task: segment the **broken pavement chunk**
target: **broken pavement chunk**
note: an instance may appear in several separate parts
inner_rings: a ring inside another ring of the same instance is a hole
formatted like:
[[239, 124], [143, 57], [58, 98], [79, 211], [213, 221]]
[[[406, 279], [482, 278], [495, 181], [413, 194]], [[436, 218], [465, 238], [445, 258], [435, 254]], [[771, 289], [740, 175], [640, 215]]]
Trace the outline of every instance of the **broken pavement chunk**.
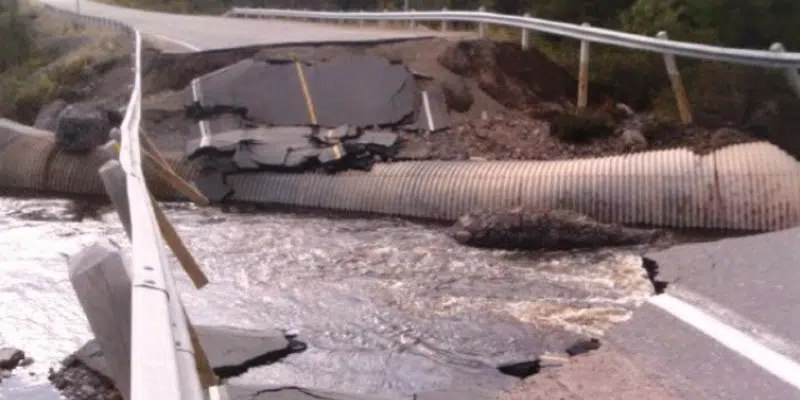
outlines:
[[441, 89], [435, 88], [422, 91], [420, 106], [416, 115], [416, 120], [408, 128], [419, 131], [435, 132], [444, 129], [449, 128], [451, 124], [445, 97]]
[[324, 164], [340, 160], [347, 155], [347, 153], [343, 145], [337, 144], [321, 150], [318, 156], [320, 163]]
[[[404, 65], [394, 64], [383, 58], [365, 55], [341, 57], [311, 65], [301, 64], [310, 94], [312, 107], [319, 126], [336, 127], [347, 124], [360, 127], [390, 125], [399, 123], [414, 112], [414, 77]], [[183, 91], [188, 107], [196, 100], [206, 111], [214, 108], [245, 110], [248, 119], [270, 125], [312, 125], [308, 104], [294, 63], [258, 62], [246, 59], [226, 69], [219, 70], [198, 78]]]
[[291, 149], [286, 156], [284, 163], [285, 167], [290, 168], [296, 168], [300, 167], [304, 165], [313, 159], [316, 158], [319, 153], [319, 150], [314, 148], [300, 148], [296, 149]]
[[344, 125], [334, 128], [319, 129], [314, 136], [318, 140], [324, 143], [333, 144], [339, 143], [343, 140], [358, 137], [359, 133], [358, 129], [348, 125]]
[[201, 172], [194, 182], [197, 188], [209, 201], [217, 203], [224, 200], [233, 193], [233, 189], [226, 184], [222, 172], [214, 170], [206, 170]]
[[14, 348], [7, 347], [3, 348], [0, 348], [0, 370], [12, 370], [18, 367], [21, 362], [25, 359], [25, 353], [21, 350]]
[[[254, 331], [229, 327], [207, 326], [195, 326], [199, 341], [208, 358], [210, 365], [218, 376], [225, 378], [240, 374], [253, 367], [271, 364], [294, 353], [305, 351], [308, 345], [280, 331]], [[112, 378], [110, 372], [99, 345], [96, 340], [92, 339], [65, 360], [65, 364], [72, 360], [78, 360], [92, 370], [108, 378]]]

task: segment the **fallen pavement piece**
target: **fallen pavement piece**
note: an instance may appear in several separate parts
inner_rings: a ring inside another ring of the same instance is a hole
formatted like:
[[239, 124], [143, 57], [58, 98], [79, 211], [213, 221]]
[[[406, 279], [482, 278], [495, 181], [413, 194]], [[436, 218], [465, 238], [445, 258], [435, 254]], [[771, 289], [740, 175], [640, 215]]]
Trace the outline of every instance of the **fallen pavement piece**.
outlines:
[[448, 233], [457, 241], [463, 244], [478, 247], [508, 249], [541, 250], [566, 250], [578, 248], [592, 248], [653, 243], [665, 237], [665, 231], [628, 228], [620, 225], [601, 223], [582, 214], [566, 210], [531, 210], [519, 208], [505, 211], [483, 211], [470, 213], [459, 218]]
[[310, 98], [306, 97], [298, 67], [296, 63], [245, 60], [197, 78], [183, 91], [183, 98], [194, 116], [205, 116], [224, 111], [241, 110], [248, 119], [264, 124], [284, 126], [299, 125], [317, 125], [325, 127], [334, 127], [347, 124], [359, 127], [380, 126], [398, 124], [414, 112], [414, 77], [405, 65], [395, 64], [383, 58], [365, 55], [358, 55], [337, 58], [314, 64], [299, 64]]
[[0, 370], [12, 370], [18, 367], [22, 362], [25, 358], [25, 353], [21, 350], [14, 348], [4, 347], [6, 348], [0, 348]]
[[361, 394], [351, 394], [339, 393], [289, 386], [260, 386], [250, 385], [246, 386], [234, 385], [228, 385], [227, 390], [229, 400], [387, 400], [390, 398]]
[[252, 367], [267, 365], [284, 358], [294, 353], [305, 351], [308, 346], [304, 343], [296, 340], [294, 336], [276, 332], [268, 333], [257, 331], [250, 331], [237, 328], [223, 327], [206, 327], [198, 332], [198, 337], [213, 368], [216, 375], [223, 379], [240, 375]]
[[[207, 326], [196, 326], [199, 340], [215, 373], [222, 378], [227, 378], [241, 374], [253, 367], [271, 364], [294, 353], [304, 351], [306, 347], [305, 343], [299, 341], [293, 336], [277, 331], [252, 331], [235, 328]], [[92, 339], [81, 348], [65, 360], [65, 365], [76, 359], [94, 371], [106, 377], [111, 379], [110, 371], [96, 340]]]
[[[385, 396], [365, 394], [340, 393], [290, 386], [267, 385], [263, 386], [249, 385], [229, 385], [227, 389], [230, 400], [382, 400], [397, 399], [396, 396]], [[442, 390], [421, 391], [400, 399], [413, 400], [486, 400], [497, 396], [497, 391], [493, 391], [477, 389], [448, 389]]]
[[201, 172], [194, 182], [200, 191], [212, 202], [222, 202], [232, 193], [226, 182], [226, 176], [232, 173], [266, 171], [299, 172], [321, 170], [331, 173], [349, 169], [370, 170], [378, 158], [385, 161], [393, 158], [399, 150], [400, 139], [397, 134], [384, 131], [364, 131], [349, 125], [343, 125], [332, 129], [321, 129], [317, 127], [266, 127], [236, 130], [212, 135], [208, 140], [195, 139], [186, 144], [187, 158], [195, 161]]
[[232, 130], [213, 134], [205, 144], [201, 138], [188, 141], [186, 149], [186, 154], [188, 159], [192, 159], [203, 154], [222, 152], [220, 153], [233, 153], [241, 142], [256, 143], [280, 143], [304, 140], [309, 140], [316, 130], [310, 127], [261, 127], [257, 128]]
[[223, 201], [233, 193], [233, 189], [225, 183], [225, 179], [223, 173], [217, 170], [211, 169], [205, 169], [200, 172], [194, 183], [199, 191], [212, 203], [218, 203]]

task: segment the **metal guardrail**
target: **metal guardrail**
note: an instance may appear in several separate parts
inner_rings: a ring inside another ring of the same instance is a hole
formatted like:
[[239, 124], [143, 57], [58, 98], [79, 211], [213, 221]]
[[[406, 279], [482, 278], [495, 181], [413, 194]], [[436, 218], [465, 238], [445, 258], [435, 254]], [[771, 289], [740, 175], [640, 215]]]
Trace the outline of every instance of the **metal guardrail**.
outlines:
[[547, 20], [525, 16], [515, 16], [482, 11], [446, 11], [374, 12], [347, 12], [313, 11], [234, 7], [223, 15], [230, 17], [272, 17], [304, 19], [370, 21], [449, 21], [468, 22], [512, 27], [562, 36], [584, 41], [678, 56], [771, 68], [800, 68], [800, 52], [784, 52], [779, 49], [763, 50], [732, 48], [668, 40], [616, 31], [608, 29]]
[[201, 388], [195, 363], [194, 352], [186, 320], [168, 261], [161, 231], [159, 227], [146, 183], [142, 165], [142, 153], [140, 145], [142, 41], [140, 32], [134, 28], [115, 20], [85, 15], [44, 4], [45, 8], [68, 16], [74, 20], [92, 24], [97, 24], [122, 31], [133, 39], [133, 87], [124, 118], [120, 126], [121, 140], [119, 160], [125, 173], [125, 178], [129, 208], [132, 247], [131, 296], [130, 394], [123, 394], [129, 400], [178, 399], [198, 400], [205, 398]]
[[800, 74], [797, 69], [800, 65], [800, 52], [786, 52], [781, 43], [773, 43], [768, 50], [732, 48], [669, 40], [666, 31], [661, 31], [652, 37], [593, 27], [585, 23], [580, 25], [534, 18], [527, 14], [520, 16], [507, 15], [488, 12], [482, 7], [477, 11], [449, 11], [369, 12], [347, 12], [294, 10], [234, 7], [223, 16], [243, 18], [287, 18], [313, 20], [358, 21], [362, 26], [365, 21], [405, 21], [413, 30], [415, 21], [433, 21], [441, 23], [441, 31], [447, 31], [447, 22], [454, 21], [478, 24], [478, 36], [486, 37], [488, 24], [522, 29], [521, 45], [524, 50], [530, 46], [530, 31], [541, 32], [580, 40], [577, 103], [577, 110], [583, 110], [588, 104], [588, 73], [590, 43], [598, 43], [631, 49], [658, 53], [662, 55], [674, 94], [681, 121], [685, 124], [693, 123], [691, 107], [676, 61], [675, 56], [761, 67], [782, 69], [791, 89], [800, 97]]

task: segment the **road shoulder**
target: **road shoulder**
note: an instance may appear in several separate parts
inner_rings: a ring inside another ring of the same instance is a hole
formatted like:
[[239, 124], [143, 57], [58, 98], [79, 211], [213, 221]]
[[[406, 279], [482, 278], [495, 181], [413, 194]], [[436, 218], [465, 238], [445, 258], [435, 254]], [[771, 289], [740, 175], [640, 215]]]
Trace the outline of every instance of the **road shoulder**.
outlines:
[[572, 358], [568, 364], [558, 367], [544, 368], [540, 373], [522, 381], [514, 387], [497, 398], [497, 400], [536, 400], [540, 399], [585, 400], [675, 400], [680, 399], [656, 377], [626, 356], [622, 351], [613, 345], [605, 344], [600, 350]]

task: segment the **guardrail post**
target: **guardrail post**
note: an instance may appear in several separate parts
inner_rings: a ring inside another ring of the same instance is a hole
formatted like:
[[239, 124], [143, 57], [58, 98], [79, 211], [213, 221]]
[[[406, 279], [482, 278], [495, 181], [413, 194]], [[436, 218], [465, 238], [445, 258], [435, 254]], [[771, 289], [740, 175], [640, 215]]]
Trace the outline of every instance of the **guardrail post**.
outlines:
[[[363, 27], [365, 23], [365, 21], [362, 16], [359, 20], [358, 23], [359, 23], [359, 27]], [[362, 10], [360, 10], [359, 13], [362, 14], [365, 12]]]
[[[523, 50], [527, 50], [529, 48], [530, 44], [529, 42], [530, 38], [530, 31], [527, 29], [522, 29], [521, 34], [521, 47]], [[523, 14], [523, 18], [530, 18], [531, 14], [527, 12]]]
[[[443, 32], [447, 32], [448, 30], [448, 21], [444, 20], [441, 21], [440, 31]], [[446, 12], [447, 11], [447, 7], [443, 7], [442, 10], [442, 12]]]
[[[577, 109], [579, 112], [584, 110], [588, 103], [588, 81], [589, 69], [588, 69], [590, 54], [590, 43], [583, 39], [580, 44], [579, 65], [579, 76], [577, 100]], [[587, 28], [590, 24], [585, 22], [581, 25]]]
[[99, 345], [115, 384], [125, 399], [130, 399], [131, 333], [131, 283], [130, 272], [120, 254], [119, 249], [108, 240], [101, 240], [69, 258], [69, 278], [94, 335]]
[[[410, 19], [409, 22], [409, 29], [413, 30], [416, 29], [416, 21], [412, 19]], [[416, 10], [414, 9], [409, 10], [410, 13], [414, 13]]]
[[[485, 38], [487, 33], [486, 31], [487, 27], [486, 23], [482, 22], [478, 24], [478, 35], [481, 39]], [[483, 13], [487, 12], [486, 11], [486, 7], [484, 6], [480, 6], [478, 10], [478, 12]]]
[[131, 224], [130, 209], [126, 183], [126, 174], [121, 165], [117, 160], [109, 160], [98, 169], [100, 176], [106, 191], [118, 215], [126, 233], [130, 240], [131, 236]]
[[[789, 68], [785, 70], [785, 75], [789, 85], [793, 90], [796, 94], [796, 95], [800, 97], [800, 74], [797, 69], [793, 68]], [[776, 42], [771, 45], [770, 50], [778, 53], [785, 52], [785, 49], [782, 43]]]
[[[387, 21], [382, 19], [377, 22], [378, 27], [383, 28], [387, 25]], [[381, 11], [384, 13], [388, 12], [389, 11], [385, 8]]]
[[[688, 98], [674, 55], [665, 53], [663, 56], [670, 83], [675, 96], [678, 110], [681, 121], [684, 125], [692, 124], [693, 118]], [[659, 31], [656, 36], [662, 40], [668, 40], [668, 34], [664, 31]]]

